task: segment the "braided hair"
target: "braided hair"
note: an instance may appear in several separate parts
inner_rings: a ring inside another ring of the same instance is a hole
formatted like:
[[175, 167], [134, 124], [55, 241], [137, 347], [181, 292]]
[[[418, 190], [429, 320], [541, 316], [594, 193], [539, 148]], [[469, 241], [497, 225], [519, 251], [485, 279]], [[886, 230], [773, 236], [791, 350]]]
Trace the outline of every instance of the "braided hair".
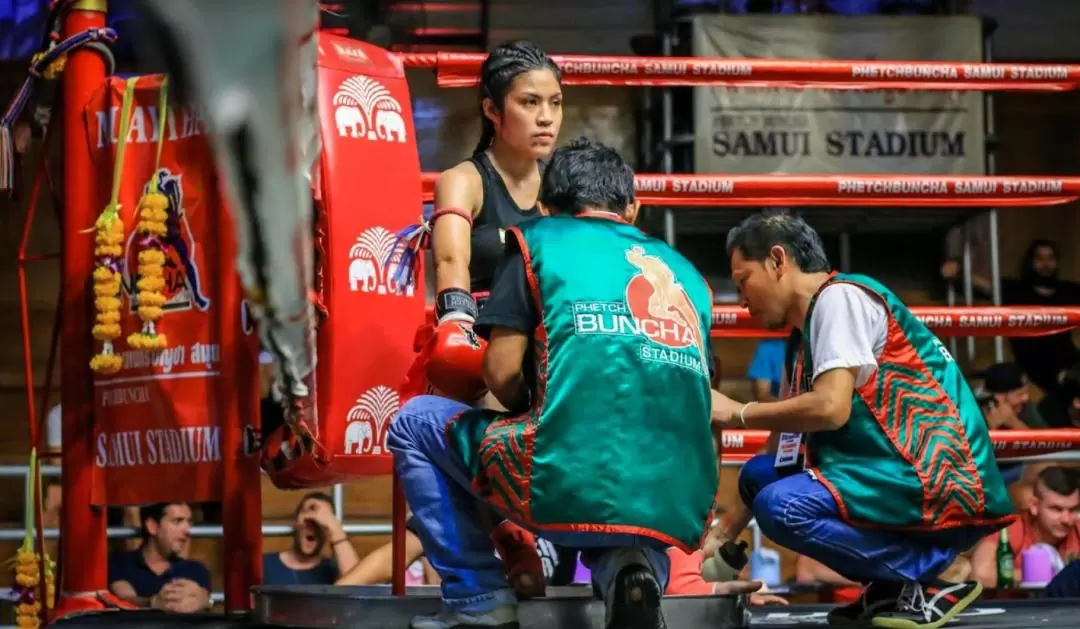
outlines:
[[493, 143], [496, 133], [494, 122], [483, 113], [483, 100], [490, 97], [498, 111], [502, 110], [506, 96], [518, 76], [529, 71], [547, 69], [553, 73], [557, 81], [561, 81], [561, 71], [539, 46], [527, 41], [518, 41], [497, 46], [486, 58], [481, 68], [480, 98], [482, 122], [482, 133], [474, 152], [478, 153], [486, 150]]

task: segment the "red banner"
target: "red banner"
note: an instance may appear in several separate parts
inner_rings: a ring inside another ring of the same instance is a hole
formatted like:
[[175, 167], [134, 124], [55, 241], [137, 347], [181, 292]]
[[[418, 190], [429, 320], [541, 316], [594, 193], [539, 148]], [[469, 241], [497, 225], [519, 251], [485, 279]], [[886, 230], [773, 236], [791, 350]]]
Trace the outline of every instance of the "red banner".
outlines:
[[[1052, 430], [1008, 430], [990, 431], [996, 455], [1000, 459], [1020, 458], [1073, 450], [1080, 448], [1080, 429], [1054, 429]], [[763, 450], [770, 432], [757, 430], [727, 430], [722, 434], [722, 460], [734, 462], [744, 462]]]
[[[1007, 91], [1070, 91], [1080, 86], [1080, 65], [1050, 64], [963, 63], [959, 62], [810, 60], [718, 58], [696, 57], [627, 57], [584, 55], [551, 55], [562, 71], [562, 82], [567, 85], [646, 86], [724, 86], [810, 88], [843, 90], [848, 89], [992, 90]], [[478, 85], [479, 71], [485, 57], [482, 53], [439, 52], [435, 54], [405, 53], [401, 58], [407, 67], [435, 68], [439, 87], [469, 87]]]
[[[161, 81], [159, 75], [139, 78], [133, 99], [122, 165], [116, 164], [125, 80], [109, 79], [86, 107], [87, 137], [96, 166], [99, 186], [93, 193], [102, 209], [110, 200], [114, 169], [120, 167], [120, 214], [125, 230], [120, 337], [112, 343], [124, 364], [117, 374], [94, 376], [95, 473], [104, 474], [104, 494], [92, 496], [93, 504], [139, 504], [163, 501], [213, 501], [221, 499], [221, 432], [253, 422], [254, 405], [242, 402], [255, 398], [258, 341], [242, 315], [240, 287], [234, 271], [234, 251], [221, 251], [222, 229], [232, 233], [231, 222], [224, 208], [203, 123], [197, 111], [184, 105], [169, 108], [163, 124], [164, 138], [160, 161], [155, 171], [161, 113], [158, 108]], [[144, 326], [137, 313], [138, 256], [144, 236], [136, 232], [140, 199], [153, 179], [167, 199], [167, 234], [162, 238], [164, 316], [156, 323], [158, 333], [166, 336], [165, 349], [129, 348], [127, 338]], [[217, 399], [227, 395], [242, 401], [230, 407], [229, 417], [219, 417]], [[65, 235], [69, 238], [94, 238], [86, 233]], [[225, 346], [221, 337], [241, 340]], [[244, 330], [222, 330], [228, 324]]]
[[[787, 206], [924, 207], [1021, 207], [1058, 205], [1080, 199], [1080, 177], [1029, 177], [870, 175], [693, 175], [637, 174], [634, 182], [638, 200], [647, 205], [693, 206]], [[436, 173], [423, 173], [424, 201], [432, 201]]]
[[328, 315], [319, 327], [317, 372], [319, 416], [315, 434], [319, 456], [304, 455], [289, 462], [283, 469], [269, 471], [278, 487], [310, 487], [345, 481], [361, 474], [390, 472], [390, 457], [384, 445], [389, 424], [400, 405], [399, 388], [412, 361], [414, 333], [424, 318], [425, 294], [422, 276], [417, 287], [401, 287], [393, 279], [397, 259], [390, 259], [397, 232], [420, 219], [420, 168], [408, 85], [400, 61], [388, 52], [369, 44], [319, 32], [318, 83], [323, 150], [317, 179], [324, 213], [320, 239], [323, 292], [320, 299]]

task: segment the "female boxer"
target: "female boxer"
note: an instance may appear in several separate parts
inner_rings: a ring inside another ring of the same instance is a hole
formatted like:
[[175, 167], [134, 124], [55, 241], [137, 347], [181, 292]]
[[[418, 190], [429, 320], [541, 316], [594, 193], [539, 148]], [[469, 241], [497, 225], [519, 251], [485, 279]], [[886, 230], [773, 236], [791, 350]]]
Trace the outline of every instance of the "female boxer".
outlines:
[[[430, 223], [436, 294], [435, 325], [432, 338], [417, 337], [423, 347], [405, 388], [403, 399], [424, 392], [429, 387], [445, 395], [473, 404], [486, 390], [480, 371], [484, 345], [471, 331], [480, 304], [493, 282], [496, 268], [503, 254], [504, 230], [537, 214], [536, 201], [540, 189], [542, 159], [553, 151], [563, 117], [560, 68], [538, 47], [526, 41], [501, 45], [490, 53], [481, 68], [480, 100], [482, 119], [482, 135], [471, 157], [440, 174], [434, 190], [434, 212]], [[506, 521], [493, 529], [492, 538], [507, 569], [508, 577], [521, 597], [542, 595], [544, 588], [543, 567], [532, 535]]]

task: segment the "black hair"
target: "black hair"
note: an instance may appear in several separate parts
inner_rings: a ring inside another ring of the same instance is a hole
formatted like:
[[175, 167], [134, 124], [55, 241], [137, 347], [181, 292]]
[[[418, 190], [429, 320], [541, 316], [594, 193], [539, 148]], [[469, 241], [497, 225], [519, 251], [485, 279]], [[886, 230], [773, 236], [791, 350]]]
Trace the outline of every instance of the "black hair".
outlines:
[[1062, 496], [1071, 496], [1078, 489], [1075, 477], [1066, 468], [1058, 466], [1053, 466], [1045, 469], [1039, 473], [1037, 478], [1036, 493], [1041, 497], [1039, 486], [1055, 494]]
[[606, 210], [622, 215], [635, 199], [633, 171], [617, 151], [603, 144], [584, 138], [579, 138], [554, 151], [544, 173], [538, 199], [543, 205], [558, 213], [577, 214], [588, 209]]
[[540, 47], [528, 41], [517, 41], [498, 46], [490, 52], [482, 65], [480, 73], [480, 98], [482, 125], [481, 137], [474, 151], [478, 153], [486, 150], [494, 140], [496, 132], [494, 124], [483, 112], [483, 102], [485, 98], [490, 98], [498, 110], [502, 110], [506, 96], [517, 76], [533, 70], [549, 69], [555, 76], [557, 81], [561, 81], [561, 71]]
[[294, 517], [298, 515], [304, 503], [310, 499], [313, 499], [327, 503], [332, 507], [334, 506], [333, 498], [328, 493], [317, 491], [306, 493], [297, 504], [294, 510]]
[[1032, 240], [1025, 252], [1021, 262], [1020, 275], [1021, 279], [1029, 283], [1036, 279], [1033, 265], [1036, 252], [1042, 248], [1048, 248], [1052, 250], [1055, 258], [1060, 260], [1060, 253], [1057, 243], [1052, 240], [1043, 238]]
[[780, 245], [801, 271], [809, 273], [826, 272], [831, 270], [821, 237], [804, 219], [788, 209], [780, 208], [772, 208], [758, 212], [745, 219], [737, 226], [729, 231], [726, 243], [726, 251], [729, 259], [735, 249], [739, 249], [745, 259], [762, 263], [769, 255], [772, 247]]
[[144, 541], [150, 537], [146, 524], [150, 520], [160, 523], [164, 517], [168, 507], [174, 505], [183, 506], [187, 503], [177, 502], [161, 502], [140, 507], [140, 514], [141, 536]]

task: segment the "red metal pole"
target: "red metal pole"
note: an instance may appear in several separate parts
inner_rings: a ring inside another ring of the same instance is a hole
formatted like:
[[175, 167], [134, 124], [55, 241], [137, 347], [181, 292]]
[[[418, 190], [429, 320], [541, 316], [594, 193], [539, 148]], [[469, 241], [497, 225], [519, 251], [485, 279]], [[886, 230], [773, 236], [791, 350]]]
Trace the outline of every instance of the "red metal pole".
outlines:
[[252, 608], [252, 587], [262, 583], [262, 536], [261, 475], [257, 455], [244, 450], [244, 423], [259, 413], [258, 371], [259, 367], [257, 347], [239, 331], [240, 288], [229, 283], [238, 283], [235, 273], [223, 274], [225, 267], [232, 269], [237, 254], [234, 221], [227, 213], [222, 202], [217, 207], [215, 251], [211, 255], [218, 278], [215, 283], [218, 306], [215, 324], [222, 355], [232, 359], [222, 363], [218, 380], [217, 410], [220, 423], [222, 456], [222, 516], [224, 547], [223, 557], [225, 613], [248, 611]]
[[[92, 292], [88, 290], [93, 266], [93, 237], [81, 233], [92, 226], [100, 209], [94, 206], [95, 168], [87, 141], [83, 109], [105, 78], [105, 62], [95, 51], [84, 47], [70, 52], [62, 78], [63, 94], [64, 169], [62, 229], [63, 233], [62, 274], [63, 310], [61, 372], [63, 417], [61, 546], [60, 555], [64, 568], [64, 583], [59, 586], [62, 602], [57, 616], [79, 609], [97, 609], [101, 607], [96, 595], [107, 589], [106, 512], [90, 504], [96, 478], [94, 471], [92, 416], [93, 387], [89, 365], [92, 354], [90, 322]], [[65, 39], [87, 30], [106, 27], [107, 0], [75, 0], [66, 17], [63, 32]]]

